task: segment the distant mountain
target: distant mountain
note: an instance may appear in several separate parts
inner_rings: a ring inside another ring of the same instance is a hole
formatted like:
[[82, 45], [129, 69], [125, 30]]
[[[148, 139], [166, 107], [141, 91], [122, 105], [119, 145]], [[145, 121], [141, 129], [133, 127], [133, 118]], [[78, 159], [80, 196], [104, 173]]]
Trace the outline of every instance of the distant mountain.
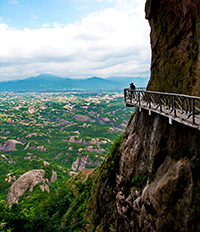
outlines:
[[[46, 81], [51, 81], [49, 82], [54, 81], [52, 82], [57, 81], [61, 80], [60, 81], [64, 79], [64, 78], [63, 78], [56, 76], [55, 76], [51, 74], [40, 74], [39, 76], [26, 78], [25, 80], [30, 81], [34, 81], [32, 82], [37, 81], [43, 81], [41, 80]], [[68, 78], [65, 78], [65, 80], [66, 79]]]
[[112, 91], [116, 90], [120, 90], [126, 87], [129, 87], [129, 83], [133, 81], [136, 86], [146, 86], [148, 79], [146, 78], [138, 78], [116, 77], [110, 77], [105, 79], [97, 77], [94, 77], [86, 79], [77, 79], [63, 78], [49, 74], [42, 74], [35, 77], [31, 77], [21, 80], [8, 81], [0, 82], [0, 91], [26, 92], [35, 92], [68, 91], [75, 90], [79, 91], [83, 91], [85, 90], [89, 91], [96, 90], [94, 91], [108, 90]]
[[146, 78], [136, 77], [137, 78], [129, 77], [120, 77], [112, 76], [114, 77], [109, 77], [105, 79], [108, 80], [109, 80], [116, 83], [120, 83], [123, 89], [124, 88], [129, 87], [129, 85], [132, 81], [136, 87], [146, 87], [150, 78]]
[[[97, 77], [91, 77], [93, 78], [89, 78], [78, 82], [80, 89], [89, 90], [111, 90], [120, 89], [121, 87], [121, 85], [115, 82]], [[77, 87], [78, 89], [78, 86]]]
[[71, 89], [74, 87], [74, 81], [71, 79], [67, 78], [63, 78], [56, 76], [55, 76], [48, 74], [42, 74], [36, 77], [31, 77], [21, 80], [17, 80], [4, 82], [0, 82], [0, 91], [5, 91], [24, 92], [29, 92], [37, 91], [35, 92], [48, 91], [62, 91], [66, 90]]

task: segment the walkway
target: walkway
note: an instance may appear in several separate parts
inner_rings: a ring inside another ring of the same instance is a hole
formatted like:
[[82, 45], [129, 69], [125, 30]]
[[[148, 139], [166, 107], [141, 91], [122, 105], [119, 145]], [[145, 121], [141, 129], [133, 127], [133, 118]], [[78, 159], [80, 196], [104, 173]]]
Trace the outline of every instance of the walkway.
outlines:
[[178, 94], [159, 92], [147, 91], [141, 88], [132, 91], [130, 88], [124, 89], [124, 99], [127, 107], [139, 107], [139, 110], [144, 109], [148, 110], [150, 116], [152, 111], [169, 118], [169, 123], [172, 124], [173, 120], [186, 125], [200, 130], [200, 97], [191, 96]]

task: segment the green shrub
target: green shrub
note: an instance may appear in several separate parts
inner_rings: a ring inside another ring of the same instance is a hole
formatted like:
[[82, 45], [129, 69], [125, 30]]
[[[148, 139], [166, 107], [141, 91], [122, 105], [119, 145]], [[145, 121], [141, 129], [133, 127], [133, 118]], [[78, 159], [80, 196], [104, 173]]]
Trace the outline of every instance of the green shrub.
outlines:
[[43, 165], [42, 169], [46, 170], [45, 171], [45, 176], [44, 177], [48, 179], [50, 182], [52, 175], [52, 165], [51, 164], [49, 165]]

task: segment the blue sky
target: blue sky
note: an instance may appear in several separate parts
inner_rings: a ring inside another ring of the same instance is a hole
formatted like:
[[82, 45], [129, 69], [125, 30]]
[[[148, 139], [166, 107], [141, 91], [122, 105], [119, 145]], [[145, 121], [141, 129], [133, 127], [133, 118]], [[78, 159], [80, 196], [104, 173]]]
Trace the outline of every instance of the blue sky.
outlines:
[[0, 81], [16, 79], [21, 79], [32, 76], [36, 76], [42, 73], [49, 73], [63, 77], [76, 78], [86, 78], [94, 76], [104, 77], [115, 76], [145, 77], [149, 76], [150, 58], [150, 46], [149, 37], [150, 29], [144, 13], [145, 0], [33, 0], [1, 0], [0, 19]]
[[112, 7], [113, 3], [110, 1], [103, 1], [66, 0], [32, 0], [34, 1], [28, 0], [1, 0], [1, 16], [8, 25], [20, 30], [27, 28], [38, 28], [45, 24], [49, 25], [49, 27], [53, 26], [53, 22], [58, 22], [61, 24], [75, 23], [80, 21], [90, 13], [97, 11], [101, 11], [108, 7]]

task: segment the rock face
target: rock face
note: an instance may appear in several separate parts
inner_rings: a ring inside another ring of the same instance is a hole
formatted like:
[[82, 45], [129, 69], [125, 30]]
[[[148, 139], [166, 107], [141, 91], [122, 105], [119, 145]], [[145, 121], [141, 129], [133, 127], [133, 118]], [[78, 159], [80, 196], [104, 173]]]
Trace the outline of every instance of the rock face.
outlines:
[[[137, 199], [133, 201], [133, 209], [139, 214], [137, 216], [140, 228], [145, 228], [145, 230], [156, 231], [163, 231], [164, 229], [170, 231], [179, 231], [181, 227], [186, 231], [190, 230], [188, 226], [189, 222], [190, 214], [190, 208], [192, 200], [192, 188], [193, 186], [192, 173], [191, 169], [187, 165], [187, 160], [182, 160], [178, 162], [173, 162], [171, 158], [167, 157], [166, 161], [164, 162], [156, 173], [154, 181], [151, 183], [147, 183], [141, 195]], [[173, 226], [170, 224], [173, 223]]]
[[[124, 225], [128, 231], [137, 229], [143, 231], [190, 231], [190, 220], [192, 220], [193, 197], [192, 193], [195, 184], [194, 181], [196, 178], [195, 167], [193, 161], [199, 159], [200, 144], [196, 142], [200, 140], [200, 132], [186, 127], [178, 123], [171, 126], [167, 124], [167, 119], [156, 115], [148, 116], [146, 112], [141, 112], [136, 114], [125, 134], [125, 138], [122, 143], [120, 150], [121, 155], [120, 162], [120, 169], [117, 178], [117, 187], [118, 191], [117, 198], [117, 211], [125, 221]], [[124, 191], [125, 185], [133, 185], [129, 191]], [[181, 159], [177, 160], [170, 158], [180, 154]], [[191, 139], [185, 143], [189, 137]], [[133, 218], [135, 222], [132, 222]]]
[[122, 139], [120, 147], [113, 157], [107, 158], [101, 167], [98, 180], [92, 194], [92, 199], [88, 207], [87, 217], [92, 219], [91, 212], [95, 207], [94, 219], [96, 220], [91, 219], [91, 225], [88, 229], [95, 228], [95, 231], [150, 231], [154, 232], [161, 231], [200, 231], [200, 223], [197, 216], [200, 212], [200, 186], [198, 180], [200, 176], [200, 132], [192, 128], [176, 123], [169, 125], [167, 119], [161, 116], [154, 114], [150, 116], [144, 111], [142, 112], [137, 112], [129, 124]]
[[[119, 146], [114, 148], [114, 153], [105, 160], [99, 170], [97, 182], [93, 190], [91, 200], [87, 208], [86, 216], [90, 221], [87, 231], [110, 231], [127, 232], [131, 231], [154, 232], [177, 231], [190, 232], [200, 231], [200, 223], [199, 219], [200, 209], [200, 131], [175, 122], [170, 126], [166, 117], [152, 113], [151, 117], [145, 109], [140, 113], [137, 109], [135, 115], [130, 121]], [[178, 1], [166, 0], [146, 0], [146, 18], [150, 21], [151, 31], [152, 61], [151, 68], [151, 78], [148, 86], [149, 90], [181, 93], [200, 96], [200, 54], [199, 50], [200, 36], [199, 18], [200, 14], [200, 0], [182, 0]]]
[[1, 145], [0, 147], [0, 151], [6, 153], [8, 153], [12, 151], [16, 151], [17, 149], [16, 148], [16, 144], [23, 144], [23, 143], [16, 140], [7, 140], [2, 147]]
[[200, 96], [200, 54], [199, 50], [200, 38], [200, 21], [199, 0], [184, 0], [176, 1], [168, 0], [170, 1], [162, 0], [147, 0], [146, 5], [146, 17], [149, 21], [151, 28], [151, 41], [152, 53], [151, 74], [151, 78], [147, 88], [150, 90], [180, 93]]
[[26, 173], [25, 173], [16, 180], [11, 186], [9, 192], [7, 196], [7, 200], [6, 201], [8, 205], [12, 205], [12, 203], [17, 203], [19, 199], [20, 196], [24, 195], [27, 190], [32, 191], [34, 186], [38, 184], [39, 183], [44, 183], [40, 185], [40, 189], [43, 191], [45, 190], [50, 191], [48, 185], [54, 181], [57, 180], [57, 176], [56, 172], [52, 171], [52, 176], [50, 182], [49, 181], [46, 177], [45, 179], [45, 170], [41, 169], [39, 170], [32, 170]]

